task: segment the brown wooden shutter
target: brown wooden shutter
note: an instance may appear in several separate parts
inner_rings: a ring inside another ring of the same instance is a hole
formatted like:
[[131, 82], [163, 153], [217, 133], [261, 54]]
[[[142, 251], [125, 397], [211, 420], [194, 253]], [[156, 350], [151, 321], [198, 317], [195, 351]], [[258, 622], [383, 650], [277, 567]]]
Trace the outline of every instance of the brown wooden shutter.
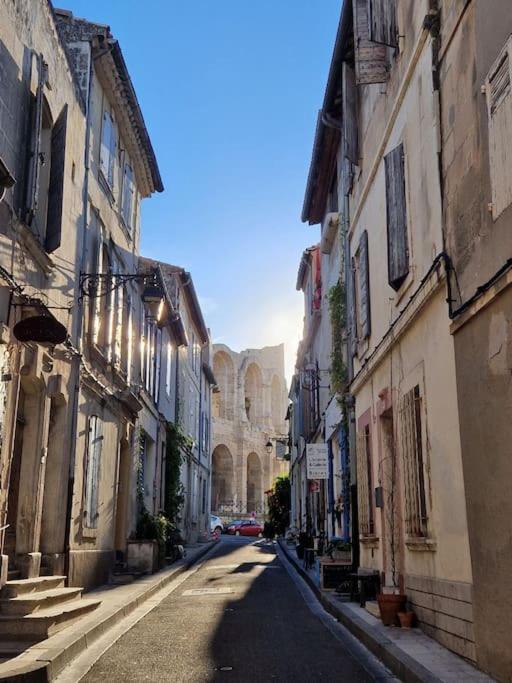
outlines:
[[367, 0], [368, 4], [369, 37], [372, 42], [382, 44], [393, 47], [398, 47], [398, 34], [396, 22], [396, 5], [395, 0]]
[[52, 130], [51, 143], [51, 161], [48, 198], [47, 222], [45, 245], [46, 251], [51, 253], [57, 249], [61, 243], [63, 198], [64, 184], [65, 160], [67, 120], [67, 103], [63, 108]]
[[29, 142], [28, 147], [26, 184], [25, 207], [25, 219], [28, 225], [31, 224], [37, 210], [38, 203], [40, 168], [41, 162], [40, 155], [44, 86], [46, 79], [46, 65], [43, 59], [42, 55], [38, 55], [36, 61], [38, 73], [38, 81], [35, 98], [32, 100], [30, 115]]
[[357, 350], [357, 341], [356, 308], [355, 285], [355, 271], [353, 263], [351, 263], [347, 285], [347, 302], [348, 314], [347, 318], [348, 326], [348, 338], [349, 352], [351, 357], [355, 357]]
[[360, 298], [359, 302], [360, 308], [360, 315], [361, 333], [364, 340], [371, 335], [371, 316], [370, 297], [369, 264], [368, 235], [366, 230], [361, 235], [359, 246], [359, 278]]
[[343, 155], [352, 163], [357, 165], [359, 160], [358, 156], [358, 137], [357, 114], [356, 104], [357, 90], [354, 70], [345, 62], [343, 62], [342, 69], [342, 86], [343, 108]]
[[389, 78], [389, 68], [387, 56], [386, 46], [379, 44], [370, 41], [367, 0], [353, 0], [354, 28], [355, 50], [356, 82], [359, 84], [369, 84], [386, 82]]
[[409, 273], [409, 255], [407, 229], [406, 197], [404, 155], [403, 144], [401, 144], [385, 156], [386, 203], [387, 215], [388, 268], [388, 282], [393, 289], [398, 290]]

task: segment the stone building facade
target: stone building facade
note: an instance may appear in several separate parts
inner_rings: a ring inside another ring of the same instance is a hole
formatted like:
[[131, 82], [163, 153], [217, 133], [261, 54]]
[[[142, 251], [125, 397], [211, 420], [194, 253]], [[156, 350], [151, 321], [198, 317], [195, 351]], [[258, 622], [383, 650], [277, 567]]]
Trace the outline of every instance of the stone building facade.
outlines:
[[[284, 372], [284, 346], [265, 347], [261, 349], [250, 349], [237, 353], [223, 344], [214, 344], [213, 349], [213, 367], [217, 388], [213, 396], [212, 417], [213, 433], [211, 503], [212, 512], [228, 519], [234, 516], [255, 514], [262, 515], [265, 511], [265, 491], [270, 489], [275, 478], [288, 473], [288, 464], [284, 459], [284, 442], [277, 441], [284, 438], [286, 427], [287, 393]], [[270, 451], [269, 442], [273, 445]]]

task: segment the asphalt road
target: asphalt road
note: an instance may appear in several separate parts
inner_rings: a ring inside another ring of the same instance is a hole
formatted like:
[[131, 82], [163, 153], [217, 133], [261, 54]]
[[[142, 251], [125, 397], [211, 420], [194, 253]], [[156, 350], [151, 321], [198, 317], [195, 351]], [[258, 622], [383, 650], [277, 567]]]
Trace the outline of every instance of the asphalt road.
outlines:
[[277, 556], [275, 545], [258, 539], [224, 537], [221, 541], [175, 590], [115, 643], [93, 666], [83, 680], [89, 683], [102, 681], [130, 683], [139, 681], [209, 683], [254, 683], [262, 681], [311, 682], [319, 681], [346, 682], [389, 681], [394, 680], [386, 669], [325, 612], [285, 559]]

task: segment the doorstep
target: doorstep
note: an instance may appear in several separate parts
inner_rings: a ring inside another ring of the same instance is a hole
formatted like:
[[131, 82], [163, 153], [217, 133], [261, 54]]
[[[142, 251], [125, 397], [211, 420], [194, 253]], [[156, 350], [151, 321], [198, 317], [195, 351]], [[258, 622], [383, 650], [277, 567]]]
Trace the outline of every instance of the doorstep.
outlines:
[[350, 602], [333, 592], [321, 591], [312, 571], [305, 571], [294, 550], [279, 539], [279, 546], [288, 559], [310, 586], [325, 609], [331, 614], [354, 635], [399, 678], [407, 683], [485, 683], [489, 683], [494, 680], [422, 632], [420, 628], [404, 629], [397, 627], [386, 627], [373, 613], [373, 605], [367, 604], [369, 609], [361, 608], [358, 603]]
[[36, 683], [52, 681], [72, 660], [89, 647], [108, 630], [200, 559], [215, 545], [216, 541], [205, 543], [186, 545], [187, 556], [182, 559], [152, 575], [146, 575], [126, 585], [108, 585], [102, 586], [87, 593], [87, 597], [98, 599], [102, 602], [93, 613], [84, 617], [70, 627], [30, 647], [17, 657], [0, 663], [0, 680], [17, 681], [28, 681]]

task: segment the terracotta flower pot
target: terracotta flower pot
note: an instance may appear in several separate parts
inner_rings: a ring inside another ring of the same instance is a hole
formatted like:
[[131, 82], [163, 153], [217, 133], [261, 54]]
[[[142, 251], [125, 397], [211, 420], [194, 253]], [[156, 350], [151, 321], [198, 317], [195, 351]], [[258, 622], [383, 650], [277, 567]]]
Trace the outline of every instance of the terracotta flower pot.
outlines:
[[410, 611], [406, 611], [404, 612], [398, 612], [398, 616], [400, 623], [401, 628], [411, 628], [413, 624], [414, 618], [414, 612]]
[[405, 612], [406, 595], [402, 594], [384, 593], [379, 593], [377, 599], [380, 613], [383, 624], [387, 626], [394, 625], [399, 625], [398, 612]]

